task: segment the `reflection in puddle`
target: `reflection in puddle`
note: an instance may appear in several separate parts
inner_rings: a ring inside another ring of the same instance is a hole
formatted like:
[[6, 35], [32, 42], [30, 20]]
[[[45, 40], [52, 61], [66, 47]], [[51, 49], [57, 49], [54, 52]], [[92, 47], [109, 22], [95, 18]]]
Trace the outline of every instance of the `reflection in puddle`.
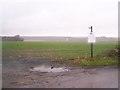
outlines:
[[30, 71], [34, 71], [43, 72], [62, 72], [69, 71], [69, 69], [67, 69], [64, 67], [54, 67], [46, 66], [42, 65], [42, 66], [35, 67], [32, 69], [30, 69]]

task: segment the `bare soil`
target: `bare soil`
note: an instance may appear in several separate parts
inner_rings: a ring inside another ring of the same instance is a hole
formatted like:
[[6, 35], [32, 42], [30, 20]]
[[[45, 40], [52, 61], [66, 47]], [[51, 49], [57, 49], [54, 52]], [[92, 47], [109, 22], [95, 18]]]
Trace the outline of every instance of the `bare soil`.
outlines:
[[[2, 87], [5, 88], [118, 88], [118, 68], [116, 67], [96, 67], [66, 67], [71, 71], [61, 72], [34, 72], [29, 70], [32, 68], [44, 64], [39, 61], [35, 60], [5, 60], [3, 61], [2, 82]], [[57, 66], [53, 64], [51, 64], [50, 62], [45, 65], [49, 64], [56, 67], [60, 67], [61, 66]]]

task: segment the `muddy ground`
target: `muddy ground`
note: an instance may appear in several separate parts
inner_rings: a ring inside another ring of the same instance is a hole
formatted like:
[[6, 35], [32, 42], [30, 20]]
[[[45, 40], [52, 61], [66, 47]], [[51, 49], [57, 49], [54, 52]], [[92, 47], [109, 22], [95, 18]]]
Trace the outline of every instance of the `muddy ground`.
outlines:
[[31, 68], [42, 65], [51, 65], [55, 67], [60, 67], [60, 65], [56, 65], [46, 60], [47, 63], [44, 64], [42, 61], [43, 60], [35, 60], [3, 60], [3, 64], [2, 79], [2, 87], [5, 88], [118, 88], [118, 71], [117, 67], [114, 66], [110, 67], [111, 66], [103, 67], [91, 67], [93, 68], [85, 67], [65, 67], [70, 70], [69, 71], [63, 72], [36, 72], [30, 71]]

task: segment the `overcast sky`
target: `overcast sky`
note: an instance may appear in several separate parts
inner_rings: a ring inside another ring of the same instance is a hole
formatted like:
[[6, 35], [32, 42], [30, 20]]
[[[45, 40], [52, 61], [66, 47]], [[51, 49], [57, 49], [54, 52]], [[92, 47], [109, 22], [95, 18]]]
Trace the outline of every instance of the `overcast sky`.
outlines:
[[88, 27], [92, 25], [95, 36], [107, 36], [112, 37], [110, 36], [117, 37], [118, 35], [118, 1], [120, 0], [2, 0], [2, 9], [0, 9], [0, 14], [2, 18], [2, 21], [0, 21], [0, 26], [2, 26], [2, 35], [18, 35], [16, 34], [31, 36], [29, 35], [36, 36], [86, 36], [90, 33], [90, 29]]

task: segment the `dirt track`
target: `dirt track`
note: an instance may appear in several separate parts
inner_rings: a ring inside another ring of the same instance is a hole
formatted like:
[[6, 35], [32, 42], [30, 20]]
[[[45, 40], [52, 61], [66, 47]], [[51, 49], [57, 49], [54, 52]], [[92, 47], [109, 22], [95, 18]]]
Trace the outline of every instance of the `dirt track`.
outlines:
[[32, 67], [40, 65], [42, 65], [38, 63], [40, 62], [26, 61], [22, 60], [18, 62], [17, 60], [10, 61], [8, 60], [4, 60], [3, 65], [3, 88], [9, 88], [7, 87], [14, 88], [12, 87], [17, 88], [118, 88], [118, 71], [117, 67], [109, 67], [91, 68], [73, 67], [67, 67], [71, 70], [70, 71], [64, 72], [55, 72], [57, 73], [50, 72], [46, 73], [38, 72], [31, 72], [30, 69]]

